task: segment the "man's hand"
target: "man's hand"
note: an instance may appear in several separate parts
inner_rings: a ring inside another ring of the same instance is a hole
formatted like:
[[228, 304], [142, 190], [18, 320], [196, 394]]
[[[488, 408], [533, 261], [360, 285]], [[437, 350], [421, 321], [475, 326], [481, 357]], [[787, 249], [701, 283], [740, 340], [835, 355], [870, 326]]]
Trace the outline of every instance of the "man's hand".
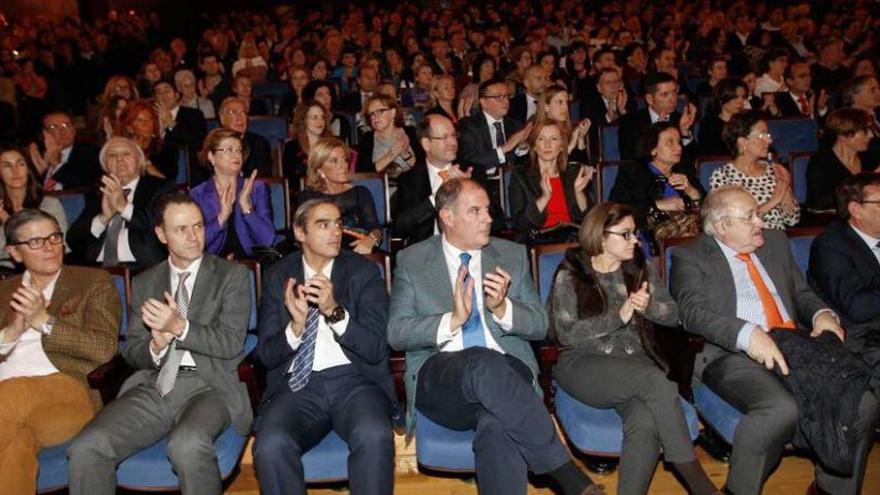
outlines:
[[168, 346], [173, 339], [173, 335], [169, 333], [161, 332], [157, 330], [151, 329], [151, 335], [150, 348], [154, 354], [159, 354], [164, 349]]
[[303, 286], [297, 286], [295, 278], [288, 278], [284, 291], [284, 304], [291, 316], [292, 320], [291, 325], [294, 336], [298, 339], [303, 334], [308, 313], [308, 304]]
[[816, 318], [813, 329], [810, 336], [817, 339], [823, 332], [831, 332], [839, 338], [842, 343], [845, 339], [845, 331], [840, 325], [838, 320], [829, 311], [822, 311]]
[[695, 122], [696, 118], [696, 108], [694, 104], [688, 103], [683, 112], [680, 119], [679, 124], [679, 129], [682, 136], [689, 136], [691, 128]]
[[327, 277], [322, 274], [317, 274], [306, 280], [304, 287], [304, 291], [307, 301], [317, 306], [322, 315], [329, 316], [338, 305], [335, 300], [333, 294], [333, 284]]
[[523, 128], [509, 136], [507, 140], [502, 147], [502, 151], [506, 154], [512, 151], [528, 138], [533, 126], [533, 122], [529, 121]]
[[2, 343], [9, 343], [16, 342], [28, 328], [21, 313], [12, 310], [8, 315], [12, 320], [7, 326], [2, 329]]
[[[109, 206], [114, 214], [119, 213], [121, 214], [128, 205], [128, 201], [124, 193], [122, 185], [118, 179], [110, 175], [103, 175], [101, 178], [100, 190], [104, 198], [106, 198]], [[102, 203], [102, 210], [104, 205]]]
[[49, 316], [46, 310], [46, 302], [42, 294], [38, 289], [22, 285], [13, 294], [10, 303], [11, 308], [22, 316], [25, 323], [32, 328], [38, 329], [49, 320]]
[[472, 305], [474, 285], [474, 281], [472, 277], [468, 279], [467, 284], [464, 281], [467, 271], [466, 267], [462, 266], [456, 279], [453, 292], [453, 308], [450, 323], [450, 327], [453, 331], [460, 328], [468, 319], [472, 310]]
[[495, 271], [486, 273], [483, 280], [483, 285], [485, 296], [484, 302], [486, 306], [497, 318], [501, 318], [505, 315], [507, 308], [506, 299], [511, 279], [510, 275], [500, 267], [495, 267]]
[[448, 180], [458, 178], [471, 178], [473, 170], [473, 168], [469, 168], [466, 172], [461, 169], [460, 165], [456, 164], [452, 164], [447, 171], [447, 178], [442, 181], [445, 182]]
[[149, 329], [165, 333], [169, 333], [175, 336], [180, 336], [185, 328], [185, 320], [179, 317], [177, 311], [177, 306], [172, 296], [167, 292], [164, 293], [165, 303], [152, 298], [148, 299], [141, 308], [143, 322]]
[[776, 344], [768, 334], [761, 327], [756, 327], [751, 333], [747, 355], [752, 359], [758, 363], [764, 365], [767, 370], [773, 370], [775, 366], [779, 366], [780, 371], [785, 375], [789, 375], [789, 370], [786, 361]]

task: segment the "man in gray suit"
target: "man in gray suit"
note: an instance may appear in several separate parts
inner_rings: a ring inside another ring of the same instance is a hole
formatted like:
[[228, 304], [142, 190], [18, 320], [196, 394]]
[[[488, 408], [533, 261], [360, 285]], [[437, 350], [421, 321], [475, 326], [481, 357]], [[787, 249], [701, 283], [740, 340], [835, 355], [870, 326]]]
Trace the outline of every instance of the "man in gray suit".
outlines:
[[[836, 315], [812, 292], [794, 261], [785, 235], [782, 231], [764, 230], [757, 203], [749, 193], [738, 186], [727, 186], [714, 191], [704, 199], [702, 209], [704, 234], [690, 244], [675, 249], [672, 256], [671, 291], [678, 304], [685, 329], [706, 338], [706, 347], [696, 357], [695, 377], [745, 415], [735, 432], [726, 492], [738, 495], [760, 493], [764, 481], [778, 462], [785, 446], [795, 432], [799, 416], [795, 399], [772, 370], [778, 367], [782, 374], [789, 374], [788, 364], [768, 331], [777, 328], [810, 330], [812, 338], [831, 331], [841, 339], [845, 337]], [[877, 403], [871, 393], [865, 393], [859, 405], [858, 437], [854, 474], [846, 478], [835, 476], [816, 464], [815, 493], [856, 494], [860, 491]]]
[[442, 233], [399, 252], [391, 301], [388, 336], [392, 348], [407, 352], [406, 390], [409, 408], [408, 431], [413, 432], [416, 410], [440, 425], [457, 430], [476, 429], [473, 447], [480, 493], [512, 495], [526, 493], [528, 470], [553, 477], [566, 494], [599, 494], [604, 492], [573, 464], [557, 436], [553, 422], [537, 392], [537, 364], [529, 342], [544, 339], [548, 319], [530, 278], [524, 247], [499, 239], [490, 239], [490, 202], [485, 190], [472, 179], [450, 179], [439, 188], [434, 198]]
[[169, 258], [134, 278], [128, 345], [121, 348], [124, 358], [137, 372], [124, 384], [119, 398], [108, 405], [74, 440], [69, 450], [70, 494], [107, 495], [116, 493], [115, 468], [121, 461], [170, 434], [167, 454], [178, 477], [182, 494], [221, 493], [221, 480], [213, 442], [231, 423], [242, 436], [248, 433], [253, 418], [244, 385], [238, 381], [236, 369], [242, 357], [250, 305], [247, 270], [242, 266], [205, 253], [204, 220], [198, 205], [185, 193], [173, 193], [158, 199], [156, 206], [156, 234], [169, 251]]

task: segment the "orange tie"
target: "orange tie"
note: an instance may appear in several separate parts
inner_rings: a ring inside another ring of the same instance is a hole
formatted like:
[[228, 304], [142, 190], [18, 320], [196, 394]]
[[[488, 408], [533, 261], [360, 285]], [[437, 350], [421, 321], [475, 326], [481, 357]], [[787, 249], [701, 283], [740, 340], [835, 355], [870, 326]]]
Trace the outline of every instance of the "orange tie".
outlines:
[[775, 301], [770, 291], [764, 282], [760, 273], [748, 253], [741, 253], [736, 255], [737, 258], [745, 262], [750, 276], [756, 288], [767, 319], [767, 331], [776, 328], [795, 329], [795, 325], [793, 321], [783, 321], [781, 314]]
[[446, 181], [450, 178], [450, 173], [447, 169], [443, 169], [438, 172], [438, 175], [444, 183]]

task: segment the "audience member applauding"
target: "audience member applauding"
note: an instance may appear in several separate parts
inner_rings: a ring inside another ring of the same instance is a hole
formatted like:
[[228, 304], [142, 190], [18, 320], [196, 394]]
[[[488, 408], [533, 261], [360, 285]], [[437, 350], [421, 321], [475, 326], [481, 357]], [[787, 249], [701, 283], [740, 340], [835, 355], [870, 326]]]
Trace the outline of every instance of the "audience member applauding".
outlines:
[[591, 122], [590, 118], [585, 118], [573, 125], [571, 121], [570, 102], [569, 92], [563, 86], [551, 85], [545, 89], [540, 98], [535, 116], [535, 121], [539, 122], [549, 119], [556, 122], [567, 138], [568, 144], [566, 150], [570, 160], [588, 164], [590, 156], [588, 139], [591, 134]]
[[29, 153], [43, 189], [47, 191], [51, 191], [92, 186], [100, 175], [97, 150], [93, 144], [76, 139], [77, 132], [72, 119], [68, 113], [55, 111], [46, 114], [41, 121], [43, 125], [41, 146], [36, 143], [30, 144]]
[[245, 146], [248, 151], [248, 155], [243, 165], [242, 170], [245, 175], [250, 175], [255, 169], [261, 177], [272, 177], [271, 148], [267, 139], [248, 130], [247, 102], [237, 97], [227, 97], [220, 106], [219, 115], [221, 126], [228, 128], [242, 135]]
[[356, 167], [356, 172], [384, 172], [390, 177], [395, 178], [404, 172], [412, 168], [416, 161], [420, 152], [416, 144], [416, 139], [412, 130], [404, 127], [404, 117], [398, 101], [383, 95], [377, 95], [370, 98], [364, 106], [364, 112], [372, 130], [361, 136], [358, 147], [358, 157]]
[[127, 138], [138, 145], [146, 159], [146, 173], [159, 178], [173, 181], [177, 176], [179, 156], [177, 149], [164, 140], [160, 131], [160, 123], [157, 108], [160, 104], [151, 100], [138, 99], [128, 103], [120, 115], [120, 136]]

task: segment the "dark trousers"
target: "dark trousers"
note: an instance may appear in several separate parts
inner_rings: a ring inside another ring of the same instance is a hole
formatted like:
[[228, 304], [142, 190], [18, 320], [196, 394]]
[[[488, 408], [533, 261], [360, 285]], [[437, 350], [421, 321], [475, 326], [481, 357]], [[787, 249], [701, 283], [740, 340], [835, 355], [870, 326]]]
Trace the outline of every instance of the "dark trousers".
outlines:
[[348, 466], [349, 484], [352, 494], [387, 495], [393, 492], [394, 449], [390, 402], [379, 386], [364, 376], [351, 364], [312, 373], [308, 385], [295, 393], [285, 387], [264, 403], [255, 427], [254, 462], [261, 493], [272, 495], [304, 495], [306, 491], [302, 455], [319, 443], [333, 429], [349, 446]]
[[696, 457], [679, 397], [677, 385], [666, 378], [662, 370], [647, 356], [611, 356], [585, 352], [565, 351], [553, 372], [561, 387], [580, 402], [599, 408], [615, 408], [623, 421], [623, 441], [620, 461], [618, 493], [647, 493], [655, 470], [661, 446], [666, 460], [673, 463], [684, 463], [694, 461]]
[[431, 420], [450, 429], [461, 430], [476, 429], [473, 446], [480, 494], [514, 495], [526, 493], [528, 469], [540, 475], [557, 469], [570, 460], [567, 452], [557, 437], [555, 426], [541, 399], [532, 387], [533, 377], [529, 368], [517, 358], [482, 347], [473, 347], [458, 352], [438, 353], [427, 360], [419, 371], [416, 396], [416, 407]]
[[156, 391], [152, 380], [134, 387], [106, 406], [90, 424], [76, 436], [68, 450], [69, 464], [69, 490], [72, 495], [111, 495], [116, 493], [116, 467], [123, 460], [169, 435], [167, 454], [179, 479], [181, 493], [186, 494], [197, 494], [221, 493], [221, 478], [213, 443], [231, 422], [228, 409], [219, 396], [195, 371], [181, 371], [173, 390], [162, 399]]
[[[703, 382], [719, 396], [745, 414], [735, 432], [729, 472], [726, 487], [736, 495], [759, 494], [766, 478], [779, 462], [786, 443], [792, 438], [797, 426], [798, 412], [795, 400], [779, 378], [742, 353], [721, 358], [709, 364], [703, 372]], [[868, 454], [873, 441], [873, 429], [877, 419], [877, 402], [872, 393], [866, 392], [859, 405], [859, 419], [856, 425], [859, 440], [856, 448], [854, 472], [852, 476], [844, 478], [828, 473], [817, 463], [815, 469], [816, 482], [820, 488], [826, 492], [843, 495], [860, 493]]]

